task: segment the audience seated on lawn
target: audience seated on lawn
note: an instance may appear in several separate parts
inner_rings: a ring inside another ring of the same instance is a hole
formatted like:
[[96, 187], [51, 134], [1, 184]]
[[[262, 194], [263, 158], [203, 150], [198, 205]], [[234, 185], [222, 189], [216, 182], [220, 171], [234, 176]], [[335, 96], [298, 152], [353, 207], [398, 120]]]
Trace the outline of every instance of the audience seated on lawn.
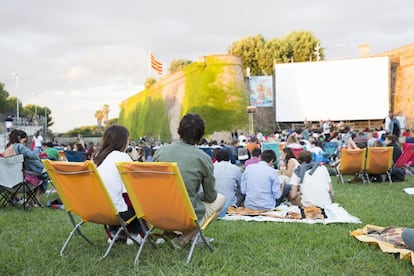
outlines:
[[261, 155], [261, 160], [259, 163], [248, 166], [243, 173], [241, 181], [241, 191], [245, 196], [245, 207], [256, 210], [267, 210], [272, 209], [279, 205], [282, 200], [288, 195], [289, 191], [288, 192], [289, 185], [282, 185], [276, 170], [272, 167], [276, 159], [276, 155], [273, 150], [265, 150]]
[[214, 167], [215, 187], [217, 191], [225, 196], [225, 204], [223, 209], [219, 215], [219, 217], [223, 217], [226, 213], [227, 208], [232, 205], [237, 205], [238, 202], [242, 201], [243, 198], [240, 191], [240, 184], [242, 173], [240, 167], [232, 164], [231, 165], [229, 152], [225, 149], [219, 149], [215, 155], [217, 162], [214, 163]]
[[[117, 125], [113, 125], [105, 130], [102, 140], [102, 148], [97, 152], [93, 158], [103, 182], [112, 200], [122, 219], [126, 221], [135, 215], [135, 212], [131, 205], [121, 178], [117, 169], [115, 163], [126, 161], [132, 161], [128, 154], [124, 151], [127, 149], [128, 143], [129, 131], [125, 127]], [[141, 227], [138, 219], [135, 219], [129, 224], [128, 229], [132, 236], [139, 244], [142, 240], [140, 235]], [[119, 226], [110, 226], [109, 229], [114, 236]], [[127, 244], [129, 245], [135, 243], [131, 240], [127, 238]]]
[[280, 178], [282, 183], [291, 185], [290, 184], [290, 179], [295, 169], [300, 165], [298, 161], [290, 148], [287, 147], [282, 150], [281, 156], [281, 160], [282, 158], [284, 164], [286, 164], [285, 166], [280, 168], [279, 173], [280, 171]]
[[296, 135], [290, 135], [287, 139], [285, 145], [285, 147], [296, 148], [303, 148], [303, 147], [300, 143], [298, 139], [297, 140]]
[[9, 141], [3, 154], [4, 158], [5, 157], [13, 156], [19, 154], [23, 154], [24, 158], [24, 166], [25, 170], [35, 173], [39, 179], [42, 183], [36, 189], [35, 194], [38, 201], [40, 202], [40, 194], [45, 192], [47, 190], [48, 182], [48, 176], [44, 167], [40, 159], [37, 151], [32, 151], [25, 145], [27, 142], [27, 135], [25, 131], [21, 130], [14, 129], [9, 135]]
[[261, 149], [260, 148], [260, 147], [258, 139], [255, 137], [251, 137], [248, 142], [245, 146], [245, 148], [247, 148], [250, 154], [251, 156], [253, 151], [253, 150], [257, 148]]
[[246, 167], [252, 164], [257, 164], [260, 160], [261, 150], [260, 148], [257, 148], [253, 149], [253, 150], [251, 154], [252, 156], [252, 158], [251, 158], [244, 163], [245, 168]]
[[54, 147], [52, 142], [47, 142], [42, 144], [42, 152], [46, 154], [48, 159], [56, 161], [57, 160], [59, 160], [59, 151], [55, 148]]
[[[178, 133], [180, 137], [180, 141], [160, 147], [155, 153], [153, 157], [153, 162], [176, 162], [179, 168], [189, 196], [197, 216], [201, 225], [213, 215], [217, 216], [222, 209], [225, 203], [225, 197], [215, 190], [214, 168], [210, 156], [200, 150], [195, 146], [199, 143], [205, 132], [205, 124], [202, 118], [197, 114], [193, 113], [189, 113], [182, 118], [179, 124]], [[197, 231], [194, 230], [184, 233], [179, 237], [171, 240], [172, 245], [177, 249], [181, 249], [196, 235]], [[203, 193], [199, 194], [201, 186]]]
[[292, 186], [290, 192], [290, 198], [296, 202], [298, 196], [301, 197], [300, 204], [305, 207], [312, 206], [324, 207], [332, 203], [334, 194], [334, 192], [329, 173], [325, 166], [324, 166], [312, 161], [312, 154], [308, 151], [304, 151], [299, 154], [298, 160], [300, 164], [295, 170], [291, 178], [290, 182]]
[[398, 159], [402, 153], [401, 149], [397, 143], [398, 137], [394, 135], [387, 135], [385, 138], [385, 145], [389, 147], [393, 147], [393, 163], [395, 163]]

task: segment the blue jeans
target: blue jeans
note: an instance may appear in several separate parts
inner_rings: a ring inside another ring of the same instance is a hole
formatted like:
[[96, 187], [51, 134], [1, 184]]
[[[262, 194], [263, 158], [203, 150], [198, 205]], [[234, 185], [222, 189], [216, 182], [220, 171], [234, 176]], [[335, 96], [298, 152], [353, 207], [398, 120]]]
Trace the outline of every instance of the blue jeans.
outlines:
[[414, 229], [406, 228], [402, 233], [402, 238], [404, 242], [409, 248], [409, 249], [414, 250]]
[[286, 197], [287, 199], [291, 188], [291, 185], [289, 184], [285, 184], [284, 188], [283, 189], [282, 194], [276, 201], [276, 207], [280, 205], [284, 200]]

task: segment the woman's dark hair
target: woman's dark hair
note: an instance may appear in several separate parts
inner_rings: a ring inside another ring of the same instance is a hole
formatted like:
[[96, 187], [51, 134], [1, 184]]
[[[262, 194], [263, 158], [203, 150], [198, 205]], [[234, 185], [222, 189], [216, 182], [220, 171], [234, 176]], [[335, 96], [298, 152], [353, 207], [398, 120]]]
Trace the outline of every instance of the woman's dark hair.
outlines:
[[123, 152], [126, 150], [129, 136], [129, 132], [127, 128], [119, 125], [113, 125], [106, 129], [101, 142], [102, 146], [100, 150], [96, 154], [93, 159], [98, 167], [110, 153], [115, 150]]
[[27, 138], [27, 136], [26, 132], [22, 130], [14, 129], [9, 135], [9, 144], [20, 143], [20, 139]]
[[283, 152], [286, 154], [286, 158], [285, 159], [286, 163], [292, 158], [296, 158], [294, 154], [293, 153], [292, 149], [288, 147], [284, 147], [286, 148], [283, 148]]
[[267, 163], [268, 163], [273, 160], [274, 162], [276, 159], [276, 155], [274, 151], [272, 150], [266, 150], [262, 152], [261, 156], [261, 160], [266, 162]]
[[182, 140], [186, 143], [191, 145], [195, 145], [199, 143], [204, 134], [205, 129], [205, 125], [203, 120], [198, 114], [194, 113], [188, 113], [181, 119], [178, 130], [178, 134], [180, 135], [181, 140]]

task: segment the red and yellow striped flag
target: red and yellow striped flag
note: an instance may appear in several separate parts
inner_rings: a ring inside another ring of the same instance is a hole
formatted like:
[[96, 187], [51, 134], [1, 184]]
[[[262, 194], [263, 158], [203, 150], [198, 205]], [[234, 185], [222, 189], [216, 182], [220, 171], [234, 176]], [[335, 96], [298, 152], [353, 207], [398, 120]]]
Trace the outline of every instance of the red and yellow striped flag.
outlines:
[[162, 62], [161, 62], [155, 58], [155, 57], [151, 52], [150, 54], [150, 60], [151, 68], [155, 70], [158, 73], [156, 74], [162, 75], [163, 70], [163, 66]]

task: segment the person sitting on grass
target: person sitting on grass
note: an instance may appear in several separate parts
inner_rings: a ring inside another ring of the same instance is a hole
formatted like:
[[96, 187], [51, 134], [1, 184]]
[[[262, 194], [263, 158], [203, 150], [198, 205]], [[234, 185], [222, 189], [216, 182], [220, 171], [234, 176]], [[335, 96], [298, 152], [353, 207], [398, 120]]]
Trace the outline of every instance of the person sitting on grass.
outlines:
[[215, 153], [215, 157], [217, 161], [214, 165], [214, 173], [216, 188], [217, 192], [223, 194], [226, 199], [225, 204], [223, 209], [219, 215], [219, 217], [223, 217], [226, 213], [228, 207], [232, 205], [237, 205], [237, 203], [241, 201], [240, 183], [242, 174], [240, 167], [239, 167], [230, 163], [230, 156], [229, 152], [225, 149], [217, 149], [219, 150]]
[[[181, 140], [174, 143], [160, 147], [155, 153], [153, 157], [153, 162], [176, 162], [180, 170], [187, 191], [200, 224], [201, 225], [212, 216], [216, 218], [223, 207], [225, 203], [225, 197], [216, 191], [215, 187], [214, 170], [212, 161], [210, 156], [196, 147], [204, 135], [205, 129], [205, 125], [203, 120], [198, 114], [190, 113], [184, 116], [179, 123], [178, 132]], [[177, 249], [182, 249], [189, 241], [193, 239], [199, 230], [191, 230], [171, 240], [173, 247]], [[205, 237], [209, 243], [213, 239]], [[201, 186], [203, 191], [199, 194]]]
[[246, 167], [252, 164], [255, 164], [259, 162], [260, 160], [261, 150], [260, 148], [256, 148], [254, 149], [253, 149], [251, 154], [252, 156], [252, 158], [247, 160], [244, 164], [244, 167]]
[[[98, 152], [94, 155], [93, 160], [96, 165], [103, 182], [121, 218], [126, 221], [135, 216], [135, 212], [130, 202], [125, 188], [115, 164], [118, 162], [129, 161], [133, 161], [125, 151], [128, 145], [129, 131], [125, 127], [117, 125], [113, 125], [104, 131], [102, 142], [102, 146]], [[128, 226], [131, 237], [141, 244], [142, 238], [140, 235], [141, 229], [141, 225], [136, 217]], [[110, 233], [114, 235], [118, 229], [118, 226], [110, 226], [109, 229]], [[126, 242], [129, 246], [134, 243], [129, 237]]]
[[276, 159], [276, 155], [273, 150], [264, 150], [261, 155], [261, 161], [256, 164], [249, 165], [243, 173], [241, 181], [241, 191], [245, 196], [245, 207], [250, 209], [259, 210], [269, 210], [274, 208], [279, 205], [284, 198], [289, 193], [287, 185], [282, 186], [277, 171], [273, 168], [273, 164]]
[[[25, 131], [21, 130], [14, 129], [9, 135], [9, 141], [5, 150], [2, 156], [7, 157], [22, 154], [24, 157], [24, 168], [26, 172], [33, 173], [38, 180], [37, 184], [41, 182], [39, 186], [36, 187], [35, 192], [36, 199], [40, 204], [40, 194], [46, 192], [49, 178], [45, 169], [42, 162], [41, 162], [37, 151], [32, 151], [26, 146], [27, 140], [27, 135]], [[25, 202], [28, 204], [38, 207], [37, 202]]]
[[311, 206], [324, 207], [332, 203], [334, 195], [334, 192], [329, 173], [326, 167], [317, 163], [312, 161], [312, 153], [309, 151], [302, 151], [299, 155], [298, 159], [300, 166], [296, 168], [290, 180], [290, 184], [292, 185], [289, 196], [292, 202], [300, 202], [300, 205], [306, 207]]

